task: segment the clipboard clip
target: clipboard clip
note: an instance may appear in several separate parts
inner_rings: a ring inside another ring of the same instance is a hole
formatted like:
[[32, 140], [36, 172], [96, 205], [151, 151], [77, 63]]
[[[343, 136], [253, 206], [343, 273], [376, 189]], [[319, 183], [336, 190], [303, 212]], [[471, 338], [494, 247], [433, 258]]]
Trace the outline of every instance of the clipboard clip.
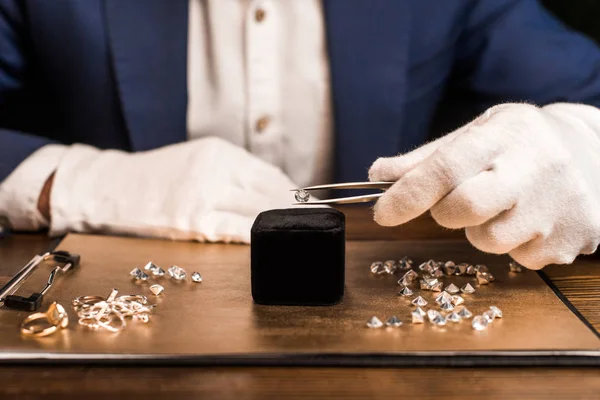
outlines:
[[[0, 289], [0, 303], [3, 303], [5, 307], [18, 310], [29, 311], [35, 311], [40, 308], [43, 301], [44, 296], [52, 286], [58, 272], [65, 273], [80, 264], [80, 255], [67, 252], [68, 251], [54, 251], [35, 256]], [[16, 291], [35, 270], [41, 263], [50, 260], [64, 265], [56, 266], [50, 274], [47, 282], [40, 292], [32, 293], [29, 297], [14, 295]]]

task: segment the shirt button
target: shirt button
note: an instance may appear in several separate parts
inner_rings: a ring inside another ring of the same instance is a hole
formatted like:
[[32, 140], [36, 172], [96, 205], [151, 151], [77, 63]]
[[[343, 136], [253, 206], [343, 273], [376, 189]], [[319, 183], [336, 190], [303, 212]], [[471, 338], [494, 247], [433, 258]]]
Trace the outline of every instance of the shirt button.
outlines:
[[255, 18], [256, 22], [261, 22], [265, 19], [266, 15], [265, 9], [259, 8], [255, 10]]
[[255, 128], [255, 129], [258, 133], [262, 133], [268, 126], [270, 122], [270, 118], [267, 116], [265, 116], [260, 118], [256, 121]]

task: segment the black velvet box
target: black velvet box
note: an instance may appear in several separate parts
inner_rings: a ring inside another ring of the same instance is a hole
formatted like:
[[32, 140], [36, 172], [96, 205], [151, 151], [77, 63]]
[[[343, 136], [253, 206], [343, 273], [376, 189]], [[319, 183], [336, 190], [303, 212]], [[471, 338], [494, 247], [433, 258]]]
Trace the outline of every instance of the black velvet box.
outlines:
[[335, 209], [325, 208], [292, 208], [266, 211], [258, 215], [251, 229], [251, 277], [252, 295], [255, 303], [271, 305], [333, 305], [341, 302], [344, 292], [345, 262], [345, 215]]

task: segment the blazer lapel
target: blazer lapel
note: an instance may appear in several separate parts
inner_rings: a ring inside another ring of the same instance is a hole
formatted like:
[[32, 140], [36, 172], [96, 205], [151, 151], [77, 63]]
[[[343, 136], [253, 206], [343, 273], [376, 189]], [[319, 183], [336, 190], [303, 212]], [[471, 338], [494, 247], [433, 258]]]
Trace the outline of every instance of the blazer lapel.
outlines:
[[132, 145], [132, 150], [137, 151], [150, 149], [185, 140], [186, 136], [187, 78], [187, 42], [188, 0], [143, 0], [106, 0], [106, 14], [114, 73], [117, 81], [125, 123], [128, 129]]
[[325, 0], [324, 5], [327, 30], [336, 139], [336, 177], [340, 182], [366, 178], [368, 168], [377, 157], [395, 155], [400, 149], [407, 67], [409, 35], [409, 0]]

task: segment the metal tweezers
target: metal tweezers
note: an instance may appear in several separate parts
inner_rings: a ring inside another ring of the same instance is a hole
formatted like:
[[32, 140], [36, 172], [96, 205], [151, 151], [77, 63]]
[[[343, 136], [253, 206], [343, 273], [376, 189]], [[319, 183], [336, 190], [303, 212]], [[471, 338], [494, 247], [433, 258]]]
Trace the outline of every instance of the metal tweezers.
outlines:
[[[384, 191], [394, 184], [396, 182], [351, 182], [345, 183], [331, 184], [312, 186], [295, 189], [291, 191], [300, 192], [307, 192], [315, 190], [325, 190], [332, 189], [336, 190], [341, 189], [380, 189]], [[312, 205], [335, 204], [344, 204], [370, 202], [376, 200], [383, 195], [383, 192], [378, 193], [346, 197], [317, 200], [312, 201], [309, 199], [305, 202], [298, 202], [292, 204], [296, 205]]]

